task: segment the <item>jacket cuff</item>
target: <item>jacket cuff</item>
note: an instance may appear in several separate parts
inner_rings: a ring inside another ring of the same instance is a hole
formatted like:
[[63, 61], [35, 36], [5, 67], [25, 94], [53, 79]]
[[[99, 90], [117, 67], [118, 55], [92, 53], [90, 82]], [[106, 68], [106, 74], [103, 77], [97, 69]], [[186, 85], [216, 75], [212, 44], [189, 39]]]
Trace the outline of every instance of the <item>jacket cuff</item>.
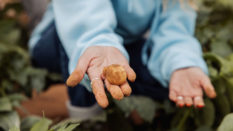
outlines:
[[70, 101], [67, 101], [66, 104], [69, 114], [70, 119], [71, 118], [74, 118], [79, 120], [82, 121], [89, 120], [93, 118], [103, 114], [104, 112], [103, 110], [97, 103], [92, 106], [88, 107], [80, 107], [71, 105]]

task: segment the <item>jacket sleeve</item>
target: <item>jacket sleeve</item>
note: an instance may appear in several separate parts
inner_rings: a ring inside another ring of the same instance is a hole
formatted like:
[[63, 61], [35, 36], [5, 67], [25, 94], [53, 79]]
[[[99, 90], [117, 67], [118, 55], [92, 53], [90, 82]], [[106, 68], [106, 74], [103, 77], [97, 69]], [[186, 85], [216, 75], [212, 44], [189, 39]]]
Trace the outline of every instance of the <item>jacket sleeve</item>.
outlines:
[[198, 67], [202, 69], [207, 75], [208, 72], [207, 67], [202, 57], [202, 50], [200, 44], [197, 39], [192, 35], [194, 35], [196, 16], [196, 12], [186, 3], [180, 4], [178, 0], [168, 0], [168, 4], [166, 8], [162, 10], [162, 2], [160, 3], [160, 7], [155, 15], [155, 16], [151, 30], [151, 34], [149, 40], [151, 43], [151, 53], [147, 64], [148, 68], [153, 76], [160, 81], [163, 86], [167, 87], [171, 76], [174, 71], [181, 68], [192, 67]]
[[52, 2], [54, 10], [55, 23], [58, 34], [60, 39], [70, 60], [69, 63], [69, 72], [71, 73], [75, 68], [79, 58], [82, 54], [88, 47], [97, 45], [100, 46], [110, 46], [118, 48], [128, 60], [128, 55], [126, 51], [122, 45], [123, 42], [121, 37], [114, 32], [115, 27], [116, 29], [117, 22], [115, 14], [110, 0], [68, 0], [70, 1], [64, 0], [53, 0]]

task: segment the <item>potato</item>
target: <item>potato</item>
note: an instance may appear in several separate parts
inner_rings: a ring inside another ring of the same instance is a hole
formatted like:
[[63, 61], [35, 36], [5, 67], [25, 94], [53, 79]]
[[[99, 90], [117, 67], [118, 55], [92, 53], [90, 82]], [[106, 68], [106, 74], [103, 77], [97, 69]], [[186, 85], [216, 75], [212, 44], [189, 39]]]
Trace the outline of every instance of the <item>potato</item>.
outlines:
[[127, 79], [127, 75], [125, 70], [122, 66], [115, 64], [113, 64], [104, 68], [103, 73], [104, 77], [107, 79], [110, 84], [115, 85], [121, 85], [125, 83]]

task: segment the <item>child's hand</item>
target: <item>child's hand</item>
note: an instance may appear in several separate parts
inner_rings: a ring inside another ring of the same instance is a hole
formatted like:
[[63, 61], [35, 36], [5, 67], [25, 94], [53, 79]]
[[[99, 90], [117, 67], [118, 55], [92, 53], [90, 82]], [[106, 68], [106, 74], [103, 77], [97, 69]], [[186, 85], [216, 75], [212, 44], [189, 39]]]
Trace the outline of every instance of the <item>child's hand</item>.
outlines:
[[192, 67], [188, 68], [180, 69], [174, 72], [171, 77], [169, 91], [169, 98], [177, 104], [178, 106], [183, 107], [184, 105], [188, 106], [188, 107], [193, 105], [196, 107], [202, 108], [204, 106], [203, 95], [203, 89], [204, 91], [208, 97], [213, 98], [217, 97], [216, 96], [216, 93], [212, 85], [210, 80], [207, 75], [205, 75], [201, 69], [195, 67]]
[[106, 46], [94, 46], [87, 48], [87, 49], [80, 58], [78, 62], [77, 66], [73, 73], [70, 76], [67, 81], [67, 85], [72, 86], [76, 86], [83, 78], [85, 73], [87, 73], [91, 81], [92, 90], [99, 105], [104, 108], [108, 106], [108, 102], [107, 97], [105, 93], [103, 79], [108, 90], [111, 94], [113, 98], [117, 99], [121, 99], [125, 96], [129, 96], [129, 89], [131, 92], [131, 89], [128, 83], [129, 82], [127, 82], [120, 86], [111, 84], [104, 78], [103, 71], [104, 67], [106, 67], [113, 64], [121, 65], [125, 69], [128, 80], [133, 81], [136, 79], [136, 75], [132, 68], [129, 65], [127, 60], [117, 48]]

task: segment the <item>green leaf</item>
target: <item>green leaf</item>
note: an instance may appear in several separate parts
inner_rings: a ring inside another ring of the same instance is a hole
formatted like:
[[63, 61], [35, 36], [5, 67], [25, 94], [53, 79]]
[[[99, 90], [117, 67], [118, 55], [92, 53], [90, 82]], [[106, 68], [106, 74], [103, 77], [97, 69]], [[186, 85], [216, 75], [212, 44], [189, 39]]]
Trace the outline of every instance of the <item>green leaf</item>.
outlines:
[[61, 131], [63, 128], [65, 130], [70, 124], [72, 125], [74, 125], [69, 128], [73, 127], [73, 126], [77, 127], [79, 125], [80, 121], [81, 120], [71, 119], [66, 119], [68, 120], [64, 120], [55, 125], [50, 128], [50, 130], [60, 130]]
[[226, 95], [228, 99], [231, 106], [231, 109], [233, 109], [233, 78], [226, 78], [227, 87], [226, 88]]
[[21, 130], [17, 127], [12, 127], [12, 129], [11, 127], [9, 131], [19, 131]]
[[[5, 38], [0, 41], [2, 41], [9, 44], [17, 44], [19, 40], [20, 36], [20, 30], [16, 29], [14, 29], [10, 31], [9, 30], [8, 34], [7, 34], [3, 37]], [[3, 38], [2, 36], [1, 38]]]
[[36, 116], [29, 116], [23, 119], [22, 120], [20, 125], [21, 129], [21, 131], [29, 131], [32, 127], [34, 125], [36, 125], [34, 124], [38, 122], [43, 118]]
[[128, 116], [133, 110], [136, 110], [138, 113], [145, 121], [152, 122], [153, 118], [154, 118], [156, 109], [160, 108], [162, 106], [158, 103], [157, 103], [151, 99], [147, 97], [141, 96], [129, 96], [131, 97], [127, 97], [120, 101], [114, 100], [114, 101], [119, 108]]
[[19, 128], [20, 126], [20, 119], [17, 113], [18, 112], [13, 111], [12, 112], [8, 112], [0, 113], [0, 128], [5, 129], [3, 130], [8, 130], [12, 127], [16, 127]]
[[215, 120], [215, 109], [214, 104], [208, 99], [206, 99], [204, 100], [205, 106], [204, 108], [195, 110], [195, 122], [198, 127], [201, 126], [206, 126], [211, 127], [213, 124]]
[[226, 91], [226, 87], [227, 89], [226, 84], [226, 83], [224, 79], [220, 78], [219, 78], [215, 80], [214, 79], [213, 84], [214, 85], [217, 95], [222, 94], [224, 94]]
[[219, 74], [219, 76], [224, 77], [233, 77], [233, 71], [232, 64], [229, 60], [225, 59], [224, 58], [212, 53], [205, 53], [204, 57], [207, 62], [208, 66], [212, 66], [218, 70]]
[[233, 27], [232, 22], [226, 22], [225, 24], [224, 22], [224, 27], [220, 30], [216, 32], [215, 31], [216, 39], [220, 41], [225, 42], [225, 44], [228, 44], [228, 40], [232, 39], [232, 35], [231, 35], [233, 31], [232, 32]]
[[20, 30], [16, 28], [15, 27], [16, 22], [11, 20], [3, 20], [1, 21], [0, 22], [0, 38], [1, 42], [9, 44], [17, 44], [18, 41], [20, 37]]
[[188, 119], [191, 115], [192, 108], [177, 108], [175, 113], [171, 120], [171, 127], [177, 130], [178, 131], [183, 131], [188, 130], [185, 128], [189, 128], [190, 130], [190, 127], [186, 127], [186, 124]]
[[217, 67], [217, 70], [221, 70], [220, 69], [223, 65], [224, 64], [226, 63], [225, 59], [224, 59], [221, 57], [215, 54], [211, 53], [206, 53], [205, 52], [204, 57], [208, 64], [213, 65], [213, 67]]
[[10, 110], [12, 110], [12, 106], [10, 102], [9, 98], [5, 97], [1, 97], [3, 98], [0, 98], [0, 112], [12, 111]]
[[226, 115], [218, 128], [217, 131], [233, 131], [233, 123], [232, 125], [233, 117], [233, 113]]
[[218, 78], [219, 76], [218, 77], [218, 73], [217, 69], [211, 66], [208, 66], [209, 75], [212, 80], [214, 80]]
[[231, 9], [233, 8], [233, 1], [231, 0], [217, 0], [218, 3], [222, 5]]
[[20, 102], [28, 99], [27, 98], [25, 95], [17, 93], [12, 94], [8, 95], [8, 97], [10, 100], [11, 101], [18, 101]]
[[211, 127], [207, 126], [202, 126], [198, 127], [195, 131], [213, 131], [213, 129]]
[[50, 124], [52, 124], [52, 121], [46, 118], [42, 118], [39, 122], [35, 123], [31, 129], [29, 130], [32, 131], [48, 131]]
[[227, 57], [227, 61], [228, 60], [231, 62], [233, 62], [233, 53]]
[[26, 73], [27, 71], [30, 77], [30, 87], [35, 89], [39, 92], [41, 92], [45, 87], [45, 78], [48, 73], [47, 71], [43, 69], [27, 68]]
[[53, 81], [62, 81], [63, 79], [61, 75], [62, 74], [52, 73], [50, 72], [47, 77], [49, 77], [47, 78]]
[[27, 85], [28, 79], [28, 73], [26, 71], [22, 70], [20, 72], [12, 71], [12, 69], [9, 73], [11, 80], [15, 81], [16, 82], [21, 86], [23, 87]]
[[230, 104], [226, 96], [227, 95], [222, 94], [218, 94], [216, 98], [214, 99], [214, 103], [217, 109], [216, 108], [216, 113], [217, 111], [219, 116], [220, 115], [222, 117], [229, 113], [230, 113], [231, 109]]
[[[14, 88], [15, 85], [10, 81], [5, 78], [6, 79], [2, 79], [2, 82], [0, 86], [2, 86], [0, 87], [6, 91], [4, 92], [12, 92]], [[1, 90], [1, 89], [0, 88], [0, 90]]]
[[57, 130], [60, 131], [73, 131], [76, 127], [80, 125], [79, 123], [71, 123], [73, 124], [69, 124], [69, 125], [65, 127], [61, 127], [61, 128]]
[[165, 100], [163, 103], [162, 107], [166, 112], [168, 114], [174, 113], [175, 111], [175, 106], [173, 106], [171, 101], [169, 100]]
[[215, 40], [213, 40], [211, 46], [211, 52], [215, 53], [213, 54], [221, 55], [219, 56], [225, 57], [231, 54], [232, 53], [232, 49], [231, 49], [230, 45], [227, 44], [227, 41]]

